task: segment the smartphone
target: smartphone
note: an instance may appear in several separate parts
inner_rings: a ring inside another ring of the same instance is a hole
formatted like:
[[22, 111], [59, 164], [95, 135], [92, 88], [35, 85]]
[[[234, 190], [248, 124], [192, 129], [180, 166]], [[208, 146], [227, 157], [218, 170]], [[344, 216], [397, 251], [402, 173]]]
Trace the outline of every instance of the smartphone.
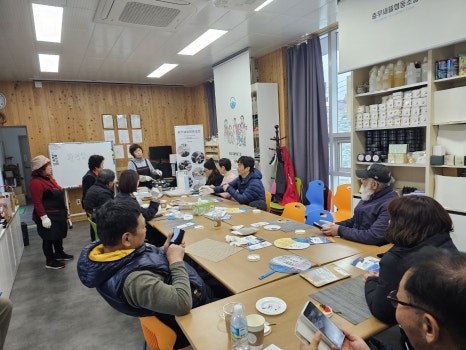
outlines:
[[184, 230], [177, 227], [176, 228], [175, 226], [173, 235], [170, 241], [170, 244], [174, 244], [179, 245], [182, 243], [185, 231]]
[[313, 226], [318, 228], [321, 229], [322, 229], [323, 226], [320, 224], [316, 222], [313, 222]]
[[333, 345], [340, 350], [345, 337], [344, 333], [326, 316], [315, 306], [312, 302], [308, 301], [298, 318], [295, 331], [297, 336], [305, 339], [310, 342], [311, 342], [313, 335], [319, 330], [323, 334], [321, 343], [326, 343], [319, 347], [319, 349], [324, 348], [324, 349], [329, 348]]

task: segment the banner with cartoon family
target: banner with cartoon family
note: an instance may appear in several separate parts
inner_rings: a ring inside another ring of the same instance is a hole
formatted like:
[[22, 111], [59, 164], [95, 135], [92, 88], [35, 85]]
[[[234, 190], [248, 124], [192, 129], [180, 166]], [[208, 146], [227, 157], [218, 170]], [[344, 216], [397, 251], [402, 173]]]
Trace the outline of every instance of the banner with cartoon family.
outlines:
[[186, 125], [184, 126], [175, 126], [176, 153], [177, 161], [177, 170], [186, 170], [190, 178], [190, 187], [197, 184], [197, 186], [205, 184], [204, 162], [205, 158], [204, 149], [203, 125]]
[[243, 155], [254, 157], [254, 147], [252, 117], [251, 84], [250, 71], [250, 62], [249, 51], [245, 51], [231, 59], [214, 67], [214, 74], [216, 106], [220, 155], [222, 157], [228, 158], [233, 162]]

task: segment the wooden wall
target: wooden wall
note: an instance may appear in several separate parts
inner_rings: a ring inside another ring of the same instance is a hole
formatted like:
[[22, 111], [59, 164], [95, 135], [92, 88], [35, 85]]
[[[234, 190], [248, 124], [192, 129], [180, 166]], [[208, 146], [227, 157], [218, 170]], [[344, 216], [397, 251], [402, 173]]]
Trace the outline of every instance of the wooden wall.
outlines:
[[[255, 60], [255, 66], [259, 73], [258, 82], [269, 83], [278, 83], [279, 115], [279, 121], [281, 137], [288, 135], [288, 109], [287, 86], [286, 57], [286, 48], [283, 47]], [[287, 138], [282, 141], [282, 145], [288, 145], [289, 139]]]
[[[162, 87], [130, 85], [69, 83], [42, 82], [42, 88], [35, 88], [34, 82], [0, 82], [0, 91], [7, 97], [7, 106], [3, 111], [7, 117], [6, 126], [26, 126], [29, 141], [31, 157], [41, 154], [48, 155], [47, 143], [63, 142], [104, 141], [101, 114], [140, 114], [143, 138], [141, 146], [148, 157], [148, 146], [169, 145], [175, 150], [174, 125], [204, 124], [204, 134], [209, 135], [208, 114], [205, 90], [203, 85], [191, 88], [179, 87]], [[70, 208], [72, 213], [83, 211], [76, 203], [76, 198], [81, 198], [81, 190], [70, 190]], [[126, 170], [128, 159], [117, 160], [117, 170]], [[83, 175], [88, 170], [83, 168]]]
[[[31, 157], [41, 154], [48, 155], [47, 143], [65, 142], [104, 141], [101, 114], [140, 114], [143, 138], [141, 145], [147, 157], [149, 146], [170, 145], [175, 149], [174, 126], [200, 124], [204, 125], [204, 135], [209, 135], [207, 100], [204, 85], [190, 88], [182, 87], [167, 87], [132, 85], [73, 83], [43, 82], [41, 88], [36, 88], [33, 82], [0, 82], [0, 90], [6, 97], [8, 102], [4, 112], [7, 116], [6, 126], [26, 126], [29, 141]], [[288, 122], [287, 86], [286, 75], [286, 48], [282, 48], [255, 60], [256, 67], [259, 71], [259, 82], [273, 82], [278, 84], [280, 124], [281, 136], [287, 136]], [[76, 199], [81, 197], [81, 190], [77, 189], [69, 191], [69, 202], [71, 214], [82, 212], [81, 206], [76, 204]], [[128, 159], [117, 160], [117, 171], [126, 170]], [[287, 145], [288, 138], [281, 143]], [[83, 175], [88, 170], [83, 168]], [[83, 215], [76, 219], [84, 219]]]

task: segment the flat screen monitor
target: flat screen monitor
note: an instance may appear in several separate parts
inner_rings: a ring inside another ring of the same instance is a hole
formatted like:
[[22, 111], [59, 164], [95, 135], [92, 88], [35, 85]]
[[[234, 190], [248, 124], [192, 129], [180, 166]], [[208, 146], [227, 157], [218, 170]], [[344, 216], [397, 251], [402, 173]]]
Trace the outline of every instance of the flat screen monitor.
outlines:
[[172, 148], [169, 144], [169, 146], [153, 146], [149, 147], [149, 154], [150, 160], [167, 160], [169, 159], [169, 155], [172, 154]]

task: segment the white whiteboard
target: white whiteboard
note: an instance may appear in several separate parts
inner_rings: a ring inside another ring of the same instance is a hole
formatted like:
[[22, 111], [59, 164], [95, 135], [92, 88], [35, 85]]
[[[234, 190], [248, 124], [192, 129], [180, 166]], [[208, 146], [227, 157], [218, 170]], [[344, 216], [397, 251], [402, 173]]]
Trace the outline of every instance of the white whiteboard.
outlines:
[[92, 155], [100, 155], [104, 157], [104, 168], [113, 170], [116, 175], [116, 167], [113, 155], [113, 144], [109, 141], [103, 141], [101, 142], [83, 142], [61, 143], [52, 143], [48, 144], [49, 158], [51, 162], [54, 177], [58, 184], [63, 188], [74, 188], [81, 187], [82, 183], [82, 178], [89, 169], [88, 164], [89, 157]]

